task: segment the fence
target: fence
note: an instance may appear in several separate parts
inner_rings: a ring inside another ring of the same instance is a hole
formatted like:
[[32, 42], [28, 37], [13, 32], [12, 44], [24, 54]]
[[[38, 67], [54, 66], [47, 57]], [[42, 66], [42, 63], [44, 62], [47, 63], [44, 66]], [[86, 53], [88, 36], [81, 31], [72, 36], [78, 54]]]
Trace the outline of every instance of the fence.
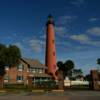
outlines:
[[84, 81], [76, 80], [76, 81], [64, 80], [64, 86], [68, 86], [79, 85], [89, 85], [89, 81]]

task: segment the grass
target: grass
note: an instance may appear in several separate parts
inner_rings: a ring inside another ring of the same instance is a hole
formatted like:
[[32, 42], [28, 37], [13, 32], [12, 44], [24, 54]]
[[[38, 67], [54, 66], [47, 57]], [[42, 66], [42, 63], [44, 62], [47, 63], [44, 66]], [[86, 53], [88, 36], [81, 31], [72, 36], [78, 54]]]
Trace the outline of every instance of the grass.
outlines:
[[7, 94], [7, 91], [5, 89], [1, 89], [0, 92], [0, 96]]
[[[48, 87], [42, 86], [44, 87], [37, 86], [30, 88], [27, 86], [23, 84], [9, 84], [4, 86], [4, 90], [6, 90], [8, 92], [18, 93], [23, 92], [33, 92], [31, 91], [39, 92], [43, 91], [41, 92], [45, 91], [44, 92], [55, 90], [58, 90], [57, 85], [56, 87], [54, 86], [55, 87], [51, 86], [53, 87], [49, 86], [51, 87], [47, 86]], [[66, 87], [63, 89], [68, 90], [91, 90], [89, 86], [87, 85], [74, 85], [70, 87]], [[3, 93], [3, 90], [2, 91]]]

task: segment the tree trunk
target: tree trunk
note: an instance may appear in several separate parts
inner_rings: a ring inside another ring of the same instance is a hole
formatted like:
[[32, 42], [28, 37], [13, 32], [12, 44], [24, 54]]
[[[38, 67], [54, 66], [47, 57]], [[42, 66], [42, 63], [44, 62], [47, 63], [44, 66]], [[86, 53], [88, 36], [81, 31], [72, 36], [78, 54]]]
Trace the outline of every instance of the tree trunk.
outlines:
[[59, 89], [63, 90], [64, 88], [64, 79], [63, 72], [64, 71], [60, 70], [58, 72], [58, 80], [59, 78], [58, 83], [58, 89]]
[[3, 76], [0, 76], [0, 89], [4, 88], [3, 87], [4, 79], [3, 81]]

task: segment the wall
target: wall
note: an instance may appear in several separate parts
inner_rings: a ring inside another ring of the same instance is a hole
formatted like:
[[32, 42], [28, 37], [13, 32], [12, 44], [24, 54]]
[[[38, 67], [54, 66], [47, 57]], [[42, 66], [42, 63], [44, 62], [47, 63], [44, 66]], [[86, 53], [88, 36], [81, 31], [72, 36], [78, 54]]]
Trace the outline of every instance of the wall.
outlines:
[[[28, 67], [27, 64], [26, 64], [22, 61], [21, 60], [21, 64], [23, 64], [24, 68], [24, 70], [20, 71], [19, 72], [16, 66], [15, 66], [11, 68], [6, 70], [6, 72], [5, 76], [9, 76], [10, 79], [7, 81], [8, 80], [4, 80], [4, 83], [17, 84], [15, 83], [22, 83], [26, 84], [27, 82], [27, 77], [29, 73], [30, 72], [27, 72]], [[17, 75], [23, 76], [23, 81], [19, 81], [19, 82], [16, 80]]]

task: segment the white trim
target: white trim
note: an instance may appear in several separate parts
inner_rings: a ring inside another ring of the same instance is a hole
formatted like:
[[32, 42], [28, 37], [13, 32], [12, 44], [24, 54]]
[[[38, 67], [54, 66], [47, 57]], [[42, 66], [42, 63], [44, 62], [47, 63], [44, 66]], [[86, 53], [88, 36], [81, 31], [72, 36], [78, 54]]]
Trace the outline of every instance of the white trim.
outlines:
[[28, 75], [33, 77], [35, 75], [32, 74]]
[[9, 70], [9, 66], [5, 66], [5, 70]]
[[22, 80], [17, 80], [18, 83], [19, 81], [19, 83], [24, 81]]
[[19, 70], [18, 68], [18, 71], [22, 71], [24, 70], [20, 68]]
[[8, 80], [4, 80], [4, 83], [8, 83]]

